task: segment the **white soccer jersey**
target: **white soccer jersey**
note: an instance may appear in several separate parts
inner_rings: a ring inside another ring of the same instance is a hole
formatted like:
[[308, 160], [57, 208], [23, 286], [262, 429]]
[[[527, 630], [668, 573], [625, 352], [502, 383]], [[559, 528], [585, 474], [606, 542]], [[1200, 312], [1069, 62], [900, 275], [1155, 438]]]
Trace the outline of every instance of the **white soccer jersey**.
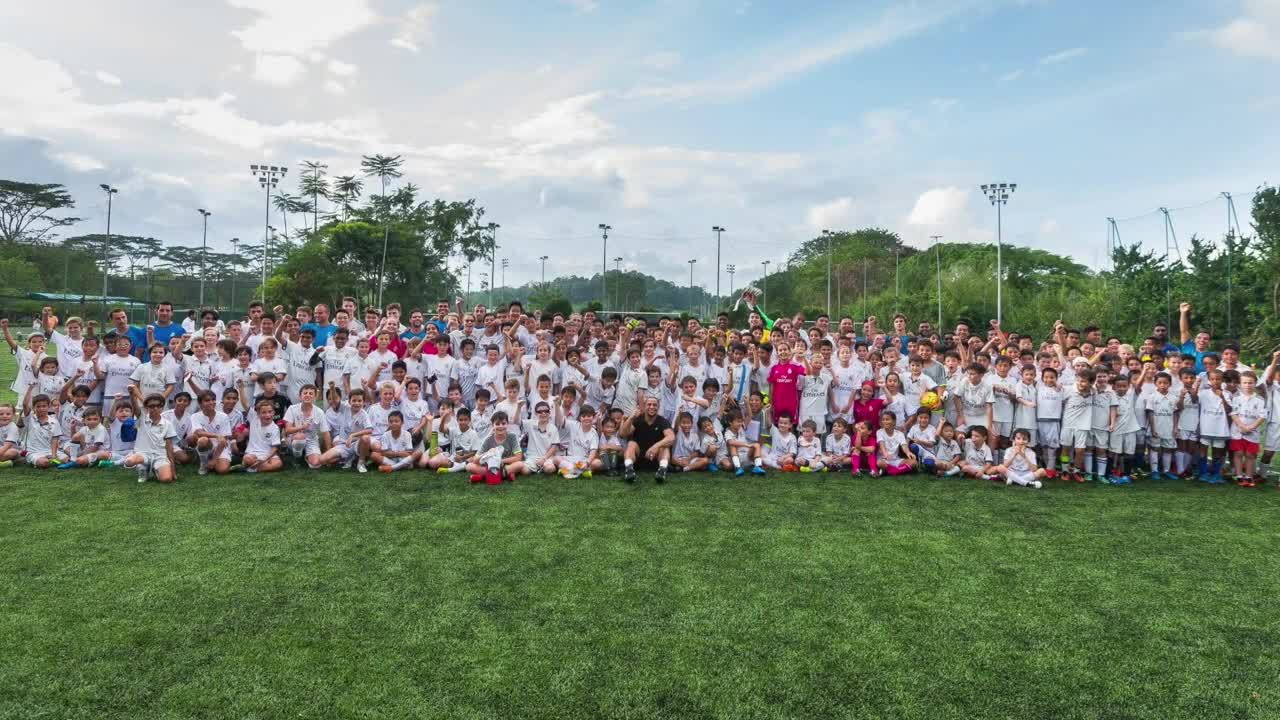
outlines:
[[1256, 391], [1253, 395], [1247, 396], [1242, 393], [1238, 393], [1232, 398], [1231, 407], [1232, 422], [1231, 427], [1231, 438], [1257, 443], [1261, 440], [1261, 426], [1249, 432], [1241, 431], [1235, 422], [1250, 424], [1264, 418], [1267, 412], [1267, 408], [1263, 395]]
[[[1200, 413], [1200, 432], [1202, 436], [1216, 438], [1230, 438], [1230, 427], [1224, 399], [1220, 398], [1209, 389], [1202, 389], [1199, 393], [1198, 398]], [[1223, 395], [1227, 396], [1224, 390]]]
[[193, 413], [189, 409], [179, 418], [173, 409], [163, 411], [162, 417], [172, 425], [178, 438], [184, 439], [190, 436], [193, 426]]
[[581, 423], [567, 424], [568, 430], [568, 440], [566, 444], [566, 452], [570, 457], [579, 458], [586, 458], [599, 449], [600, 443], [598, 434], [592, 426], [584, 431], [581, 427]]
[[166, 441], [173, 441], [177, 439], [177, 432], [172, 423], [162, 415], [158, 422], [152, 421], [149, 414], [145, 414], [137, 420], [137, 437], [134, 447], [135, 452], [149, 456], [160, 456], [166, 453]]
[[287, 407], [283, 418], [287, 426], [302, 427], [308, 440], [318, 439], [321, 434], [331, 430], [325, 413], [320, 407], [313, 405], [309, 414], [304, 412], [302, 403], [297, 403]]
[[881, 429], [876, 431], [876, 440], [880, 450], [879, 456], [881, 460], [895, 465], [902, 460], [902, 451], [907, 443], [906, 438], [901, 431], [895, 430], [891, 432]]
[[269, 421], [264, 425], [260, 418], [254, 417], [249, 424], [250, 428], [248, 442], [245, 455], [252, 455], [259, 459], [267, 457], [281, 442], [280, 428], [273, 422]]
[[80, 438], [78, 445], [80, 453], [94, 452], [102, 449], [106, 447], [108, 443], [108, 435], [107, 428], [100, 423], [96, 427], [92, 428], [85, 426], [78, 431]]
[[215, 410], [214, 416], [210, 417], [201, 412], [191, 414], [191, 423], [192, 431], [199, 431], [229, 438], [232, 433], [231, 419], [224, 413]]
[[553, 423], [548, 422], [545, 428], [539, 426], [538, 420], [525, 420], [522, 429], [527, 441], [526, 457], [534, 461], [543, 458], [554, 445], [558, 444], [560, 439], [559, 430]]
[[1170, 439], [1174, 438], [1175, 418], [1177, 411], [1177, 396], [1172, 392], [1164, 394], [1157, 391], [1145, 396], [1145, 406], [1144, 410], [1152, 413], [1152, 423], [1150, 429], [1152, 436], [1157, 438]]
[[847, 433], [838, 437], [834, 433], [827, 436], [825, 443], [825, 449], [828, 454], [835, 456], [848, 456], [851, 452], [851, 436]]
[[414, 447], [413, 439], [410, 433], [406, 430], [402, 429], [400, 433], [396, 435], [389, 431], [382, 433], [378, 438], [377, 443], [383, 451], [394, 452], [412, 452]]
[[121, 397], [128, 397], [128, 389], [135, 369], [141, 365], [139, 359], [133, 356], [108, 355], [99, 360], [99, 367], [105, 374], [103, 391], [105, 400], [111, 400]]
[[129, 378], [138, 384], [139, 391], [144, 399], [153, 394], [163, 394], [167, 386], [174, 384], [176, 381], [173, 370], [163, 364], [146, 363], [138, 365]]
[[28, 455], [49, 455], [52, 451], [52, 445], [54, 438], [60, 438], [63, 434], [59, 423], [55, 417], [49, 415], [44, 422], [39, 422], [33, 413], [27, 418], [26, 427], [26, 439], [25, 448]]

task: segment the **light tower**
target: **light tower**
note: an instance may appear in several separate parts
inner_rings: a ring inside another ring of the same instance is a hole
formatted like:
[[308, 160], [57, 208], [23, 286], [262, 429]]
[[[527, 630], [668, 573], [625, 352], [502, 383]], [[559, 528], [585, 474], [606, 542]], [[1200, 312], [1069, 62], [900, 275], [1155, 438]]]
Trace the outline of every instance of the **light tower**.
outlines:
[[997, 323], [1002, 323], [1002, 284], [1003, 278], [1002, 255], [1002, 208], [1008, 201], [1010, 196], [1016, 189], [1016, 183], [991, 183], [980, 186], [987, 199], [997, 208], [997, 268], [996, 272], [997, 288], [996, 310], [997, 314]]

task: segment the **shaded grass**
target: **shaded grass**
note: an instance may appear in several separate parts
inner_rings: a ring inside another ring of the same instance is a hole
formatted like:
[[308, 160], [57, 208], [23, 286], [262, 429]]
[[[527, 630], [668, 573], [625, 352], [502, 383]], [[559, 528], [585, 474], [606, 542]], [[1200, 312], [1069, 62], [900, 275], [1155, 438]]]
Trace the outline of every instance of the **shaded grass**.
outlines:
[[46, 474], [14, 469], [0, 480], [0, 717], [548, 717], [1226, 718], [1280, 716], [1280, 630], [1270, 606], [1280, 570], [1274, 551], [1280, 492], [1165, 485], [1128, 488], [1062, 487], [1038, 493], [964, 482], [803, 476], [740, 479], [701, 477], [633, 488], [611, 481], [533, 479], [496, 490], [467, 486], [456, 477], [286, 473], [275, 477], [187, 478], [176, 486], [137, 485], [125, 471]]

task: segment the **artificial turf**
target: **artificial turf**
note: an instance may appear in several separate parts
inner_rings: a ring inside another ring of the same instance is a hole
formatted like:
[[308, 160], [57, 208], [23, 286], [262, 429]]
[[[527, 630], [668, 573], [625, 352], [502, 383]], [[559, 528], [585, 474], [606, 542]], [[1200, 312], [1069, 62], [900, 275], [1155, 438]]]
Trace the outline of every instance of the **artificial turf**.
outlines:
[[459, 476], [291, 472], [274, 476], [184, 477], [177, 485], [137, 484], [128, 471], [17, 471], [0, 472], [0, 716], [20, 718], [549, 717], [1259, 718], [1280, 716], [1280, 630], [1272, 604], [1277, 593], [1280, 491], [1165, 484], [1117, 488], [1055, 484], [1041, 492], [961, 480], [853, 479], [844, 475], [678, 476], [662, 487], [603, 479], [533, 478], [499, 488], [471, 487]]

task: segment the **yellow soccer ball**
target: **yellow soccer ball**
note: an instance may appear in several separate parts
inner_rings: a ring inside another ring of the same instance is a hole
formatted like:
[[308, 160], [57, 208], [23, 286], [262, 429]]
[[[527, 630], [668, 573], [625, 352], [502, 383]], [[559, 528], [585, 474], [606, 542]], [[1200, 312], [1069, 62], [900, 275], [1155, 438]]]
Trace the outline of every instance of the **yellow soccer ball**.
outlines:
[[941, 398], [935, 391], [928, 391], [921, 396], [921, 407], [922, 407], [931, 411], [937, 411], [941, 406]]

